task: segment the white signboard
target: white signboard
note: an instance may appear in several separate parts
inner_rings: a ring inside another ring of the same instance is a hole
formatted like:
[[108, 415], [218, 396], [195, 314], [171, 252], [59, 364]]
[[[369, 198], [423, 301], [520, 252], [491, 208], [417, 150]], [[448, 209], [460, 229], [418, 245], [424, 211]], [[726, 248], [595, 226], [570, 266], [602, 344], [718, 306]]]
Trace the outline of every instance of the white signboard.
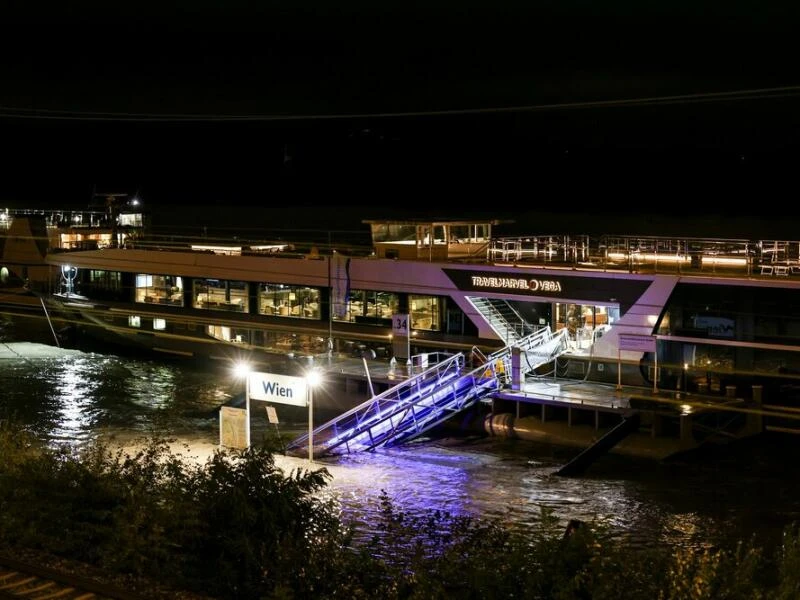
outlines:
[[258, 372], [250, 372], [248, 383], [250, 399], [267, 401], [280, 404], [286, 404], [304, 407], [308, 404], [307, 385], [306, 378]]
[[267, 406], [266, 409], [267, 414], [269, 423], [277, 425], [279, 422], [277, 413], [275, 407], [271, 406]]
[[629, 334], [619, 334], [619, 349], [626, 351], [655, 352], [656, 350], [656, 340], [654, 336]]
[[408, 336], [409, 332], [409, 314], [395, 314], [392, 318], [392, 331], [393, 335], [401, 335]]
[[220, 445], [225, 447], [237, 449], [243, 449], [247, 448], [247, 410], [233, 407], [222, 406], [220, 410]]

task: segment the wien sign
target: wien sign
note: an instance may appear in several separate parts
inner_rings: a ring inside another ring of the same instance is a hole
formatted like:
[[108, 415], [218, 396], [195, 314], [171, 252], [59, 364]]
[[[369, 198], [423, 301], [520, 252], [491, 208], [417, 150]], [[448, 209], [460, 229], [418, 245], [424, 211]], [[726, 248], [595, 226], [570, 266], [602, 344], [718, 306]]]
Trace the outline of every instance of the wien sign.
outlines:
[[251, 399], [304, 407], [308, 405], [307, 383], [305, 378], [258, 372], [250, 372], [248, 381], [249, 395]]

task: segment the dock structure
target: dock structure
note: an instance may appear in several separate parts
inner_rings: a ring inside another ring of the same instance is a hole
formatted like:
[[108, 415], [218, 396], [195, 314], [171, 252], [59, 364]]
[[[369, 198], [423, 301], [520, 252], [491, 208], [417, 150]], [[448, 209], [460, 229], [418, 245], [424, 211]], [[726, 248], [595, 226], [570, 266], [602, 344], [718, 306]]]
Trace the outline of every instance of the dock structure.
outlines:
[[[435, 364], [424, 370], [413, 367], [381, 364], [366, 373], [350, 358], [331, 366], [330, 377], [343, 377], [351, 384], [365, 378], [378, 390], [368, 400], [317, 428], [314, 434], [320, 445], [317, 449], [318, 454], [369, 450], [410, 440], [469, 409], [487, 435], [583, 448], [583, 452], [558, 474], [572, 475], [581, 473], [597, 458], [608, 452], [660, 460], [707, 443], [729, 442], [764, 432], [764, 416], [792, 417], [793, 413], [778, 408], [765, 411], [759, 389], [754, 387], [755, 397], [741, 398], [732, 393], [722, 396], [615, 385], [545, 376], [519, 374], [514, 368], [498, 367], [496, 358], [476, 367], [466, 368], [461, 355], [455, 355], [443, 362], [445, 369]], [[302, 435], [292, 446], [302, 449], [305, 439]]]

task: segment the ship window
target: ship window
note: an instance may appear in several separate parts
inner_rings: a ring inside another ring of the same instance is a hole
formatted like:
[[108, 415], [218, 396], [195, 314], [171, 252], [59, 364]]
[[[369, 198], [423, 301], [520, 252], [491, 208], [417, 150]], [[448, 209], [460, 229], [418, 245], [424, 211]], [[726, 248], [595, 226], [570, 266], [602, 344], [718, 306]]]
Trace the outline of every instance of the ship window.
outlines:
[[619, 318], [619, 307], [596, 305], [583, 305], [572, 303], [557, 303], [554, 305], [555, 311], [554, 326], [556, 330], [567, 329], [569, 339], [572, 347], [586, 349], [590, 347], [597, 336], [601, 335], [613, 322]]
[[321, 319], [321, 293], [319, 288], [270, 283], [261, 283], [259, 287], [259, 294], [258, 298], [259, 314], [310, 319]]
[[125, 227], [143, 227], [143, 215], [140, 213], [125, 213], [119, 215], [118, 220], [119, 225]]
[[207, 325], [207, 333], [212, 337], [219, 340], [229, 342], [231, 341], [231, 328], [227, 326], [213, 325]]
[[163, 275], [137, 274], [135, 284], [135, 302], [141, 303], [160, 304], [166, 304], [179, 306], [183, 306], [183, 284], [182, 277], [178, 276]]
[[153, 321], [153, 329], [156, 330], [162, 330], [166, 329], [166, 323], [165, 319], [159, 318], [154, 318]]
[[351, 290], [346, 305], [346, 309], [342, 317], [334, 315], [334, 320], [343, 321], [348, 321], [365, 324], [389, 325], [393, 314], [399, 313], [399, 295], [394, 293], [370, 290]]
[[128, 324], [130, 327], [134, 327], [138, 328], [141, 327], [141, 317], [138, 315], [130, 315], [128, 318]]
[[193, 283], [193, 307], [198, 309], [215, 310], [224, 310], [238, 312], [249, 312], [248, 283], [243, 281], [208, 279], [196, 279]]
[[89, 270], [89, 279], [88, 286], [94, 291], [100, 290], [119, 291], [121, 288], [121, 273], [116, 271], [94, 270]]
[[410, 295], [409, 298], [411, 322], [411, 329], [417, 329], [438, 331], [441, 329], [440, 308], [440, 299], [435, 296]]

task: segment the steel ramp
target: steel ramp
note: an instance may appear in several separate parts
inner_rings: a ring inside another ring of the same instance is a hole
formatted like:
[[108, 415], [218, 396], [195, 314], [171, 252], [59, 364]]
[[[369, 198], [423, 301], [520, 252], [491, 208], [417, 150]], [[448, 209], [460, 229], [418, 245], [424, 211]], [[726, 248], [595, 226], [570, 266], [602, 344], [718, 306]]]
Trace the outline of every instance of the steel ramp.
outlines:
[[[318, 455], [369, 450], [382, 446], [393, 446], [409, 441], [443, 422], [500, 389], [508, 382], [511, 371], [512, 347], [506, 347], [490, 355], [484, 364], [465, 373], [465, 357], [461, 354], [454, 355], [357, 406], [312, 431], [314, 453]], [[526, 353], [541, 359], [550, 356], [563, 336], [553, 336], [548, 328], [530, 335], [517, 342]], [[309, 435], [305, 434], [292, 441], [287, 447], [287, 451], [307, 447]], [[537, 364], [527, 361], [523, 368], [526, 372], [544, 363]]]
[[[315, 453], [349, 452], [372, 449], [403, 433], [406, 439], [431, 427], [466, 407], [464, 403], [471, 399], [471, 381], [463, 377], [465, 358], [458, 353], [376, 396], [312, 431]], [[287, 446], [288, 450], [300, 448], [307, 444], [308, 438], [307, 434], [296, 439]], [[480, 382], [484, 385], [497, 387], [492, 379]]]

